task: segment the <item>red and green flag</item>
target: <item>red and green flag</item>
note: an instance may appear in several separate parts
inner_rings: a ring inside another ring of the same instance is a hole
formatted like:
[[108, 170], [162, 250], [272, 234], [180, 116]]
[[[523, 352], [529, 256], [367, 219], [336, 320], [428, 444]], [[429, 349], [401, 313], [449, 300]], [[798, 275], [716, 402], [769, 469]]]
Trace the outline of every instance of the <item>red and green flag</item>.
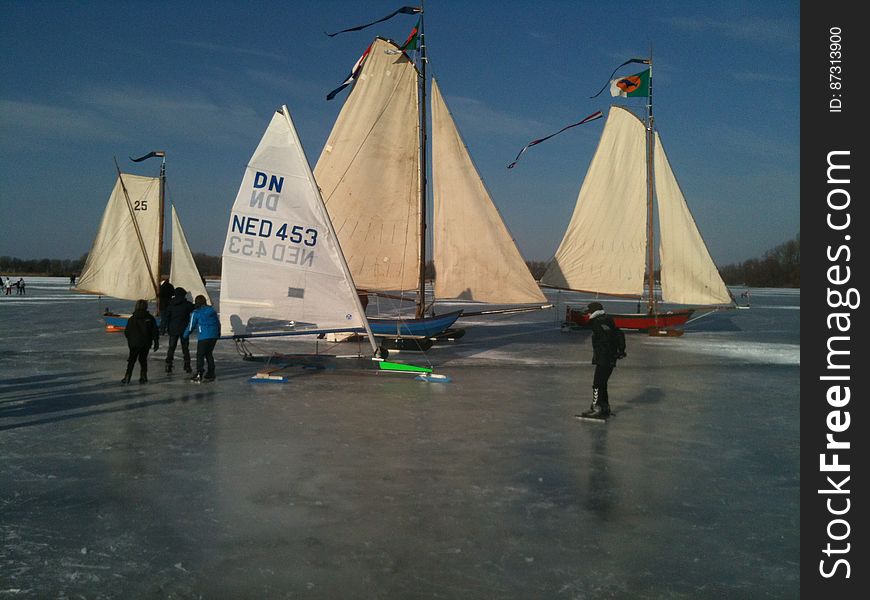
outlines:
[[649, 96], [649, 85], [650, 69], [648, 69], [636, 74], [617, 78], [610, 81], [610, 92], [612, 97], [645, 97]]
[[413, 28], [408, 37], [404, 43], [400, 48], [402, 51], [417, 50], [419, 46], [419, 41], [420, 19], [417, 23]]

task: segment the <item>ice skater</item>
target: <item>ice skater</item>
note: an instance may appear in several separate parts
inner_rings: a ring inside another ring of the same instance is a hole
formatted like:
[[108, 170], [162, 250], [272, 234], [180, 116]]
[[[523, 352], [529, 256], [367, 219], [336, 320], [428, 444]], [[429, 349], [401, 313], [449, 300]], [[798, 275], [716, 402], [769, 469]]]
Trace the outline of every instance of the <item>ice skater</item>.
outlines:
[[19, 278], [18, 283], [17, 281], [15, 285], [16, 285], [18, 289], [17, 294], [20, 295], [26, 295], [26, 286], [25, 282], [23, 278]]
[[593, 381], [593, 396], [591, 406], [589, 410], [575, 416], [582, 419], [605, 419], [611, 415], [607, 387], [608, 381], [618, 360], [626, 356], [624, 334], [616, 325], [612, 317], [606, 314], [603, 305], [598, 302], [590, 302], [587, 308], [589, 315], [589, 324], [592, 329], [592, 339], [593, 353], [592, 362], [595, 366]]
[[161, 315], [160, 330], [162, 334], [169, 334], [168, 348], [165, 363], [165, 373], [171, 373], [173, 369], [173, 362], [175, 350], [180, 340], [183, 359], [183, 367], [185, 372], [192, 373], [191, 358], [189, 348], [189, 338], [183, 335], [190, 321], [190, 316], [194, 309], [194, 305], [186, 297], [187, 291], [181, 286], [175, 288], [175, 294]]
[[[190, 380], [197, 383], [215, 381], [215, 367], [213, 355], [213, 351], [221, 332], [220, 322], [214, 308], [207, 305], [205, 296], [199, 294], [194, 301], [195, 310], [191, 314], [190, 323], [182, 335], [187, 339], [195, 329], [198, 334], [196, 359], [197, 363], [197, 374]], [[205, 362], [208, 370], [204, 371]]]
[[147, 357], [153, 342], [153, 350], [157, 352], [159, 341], [159, 333], [155, 318], [148, 311], [148, 304], [146, 300], [138, 299], [135, 305], [133, 314], [129, 318], [124, 333], [128, 343], [129, 353], [126, 372], [124, 377], [121, 381], [122, 384], [129, 384], [135, 364], [138, 360], [140, 367], [140, 384], [147, 383]]

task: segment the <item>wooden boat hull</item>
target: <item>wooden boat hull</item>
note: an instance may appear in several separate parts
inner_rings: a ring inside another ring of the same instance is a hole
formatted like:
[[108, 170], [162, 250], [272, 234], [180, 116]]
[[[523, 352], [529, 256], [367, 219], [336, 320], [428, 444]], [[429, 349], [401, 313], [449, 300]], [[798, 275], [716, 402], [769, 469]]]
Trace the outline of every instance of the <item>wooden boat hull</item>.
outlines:
[[373, 334], [380, 337], [411, 336], [430, 337], [439, 335], [451, 327], [464, 311], [459, 310], [432, 317], [426, 317], [418, 319], [391, 319], [369, 318], [369, 324]]
[[[642, 331], [646, 331], [677, 328], [684, 326], [695, 311], [691, 308], [682, 310], [670, 311], [654, 314], [641, 313], [627, 314], [616, 314], [608, 313], [620, 329]], [[567, 307], [566, 312], [565, 323], [570, 326], [578, 326], [583, 327], [588, 326], [589, 316], [585, 309]]]

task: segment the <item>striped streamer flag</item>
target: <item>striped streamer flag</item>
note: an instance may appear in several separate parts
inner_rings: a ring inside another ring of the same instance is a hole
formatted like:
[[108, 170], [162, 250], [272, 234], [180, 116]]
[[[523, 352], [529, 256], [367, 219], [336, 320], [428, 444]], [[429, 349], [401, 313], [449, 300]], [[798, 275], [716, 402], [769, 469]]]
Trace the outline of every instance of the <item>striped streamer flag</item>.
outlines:
[[601, 111], [597, 111], [578, 122], [564, 127], [555, 133], [545, 137], [532, 141], [522, 148], [516, 157], [514, 161], [507, 166], [508, 169], [512, 169], [516, 165], [520, 158], [527, 149], [551, 138], [569, 129], [601, 118], [604, 116]]
[[329, 37], [333, 37], [342, 33], [362, 30], [373, 25], [390, 19], [399, 14], [417, 14], [422, 13], [422, 7], [404, 6], [385, 17], [367, 24], [346, 29], [333, 33], [326, 33]]
[[350, 73], [345, 80], [340, 86], [329, 93], [326, 97], [327, 101], [331, 100], [340, 92], [352, 83], [354, 82], [360, 70], [365, 59], [369, 53], [372, 45], [370, 44], [352, 68]]
[[154, 157], [165, 157], [165, 151], [153, 151], [143, 156], [138, 158], [129, 157], [132, 162], [141, 162], [147, 159]]

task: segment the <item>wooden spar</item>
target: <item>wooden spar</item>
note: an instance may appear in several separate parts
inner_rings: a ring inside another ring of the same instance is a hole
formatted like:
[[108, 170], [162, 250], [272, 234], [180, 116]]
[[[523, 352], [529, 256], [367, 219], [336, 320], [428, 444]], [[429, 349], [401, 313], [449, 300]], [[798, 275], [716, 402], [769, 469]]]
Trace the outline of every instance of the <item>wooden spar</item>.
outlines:
[[[159, 245], [157, 261], [157, 273], [158, 285], [162, 281], [163, 267], [164, 229], [165, 201], [165, 187], [166, 183], [165, 164], [165, 151], [162, 157], [160, 172], [158, 212], [159, 216], [159, 233], [158, 235]], [[156, 313], [159, 317], [160, 314], [159, 287], [158, 288], [158, 299]]]
[[653, 176], [654, 128], [654, 120], [652, 106], [652, 94], [653, 90], [652, 77], [652, 45], [650, 49], [649, 66], [648, 95], [648, 115], [646, 135], [647, 149], [646, 155], [647, 159], [647, 236], [648, 252], [647, 260], [648, 282], [648, 314], [655, 314], [656, 309], [654, 265], [654, 238], [653, 215]]
[[426, 217], [427, 205], [427, 146], [426, 75], [427, 60], [426, 55], [426, 47], [424, 37], [424, 19], [423, 4], [421, 0], [420, 27], [418, 34], [420, 52], [421, 78], [419, 98], [420, 136], [420, 258], [418, 267], [419, 271], [419, 286], [415, 309], [415, 318], [422, 318], [425, 312], [425, 276], [427, 221]]

